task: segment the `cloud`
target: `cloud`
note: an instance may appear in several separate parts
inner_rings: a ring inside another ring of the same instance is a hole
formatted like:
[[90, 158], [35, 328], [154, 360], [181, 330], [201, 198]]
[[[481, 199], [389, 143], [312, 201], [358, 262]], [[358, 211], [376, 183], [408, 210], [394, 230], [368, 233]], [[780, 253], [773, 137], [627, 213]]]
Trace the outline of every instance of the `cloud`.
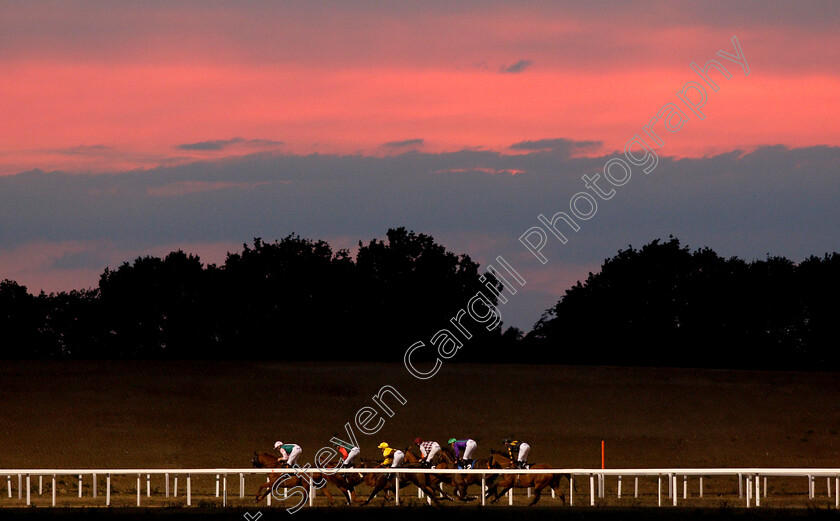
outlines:
[[594, 153], [600, 150], [603, 146], [603, 142], [599, 141], [585, 140], [581, 141], [562, 138], [550, 138], [552, 139], [529, 140], [519, 142], [508, 147], [512, 150], [523, 151], [550, 151], [559, 152], [564, 156], [569, 157], [578, 154]]
[[518, 73], [522, 72], [534, 63], [530, 60], [525, 59], [521, 59], [513, 64], [509, 66], [502, 66], [499, 72], [506, 73]]
[[177, 149], [191, 151], [219, 151], [234, 145], [243, 145], [251, 147], [270, 147], [282, 145], [283, 141], [277, 141], [262, 139], [246, 139], [239, 137], [235, 137], [227, 140], [212, 140], [193, 143], [189, 143], [178, 145]]
[[393, 141], [384, 143], [383, 146], [389, 148], [394, 148], [417, 147], [422, 146], [425, 140], [421, 138], [416, 139], [410, 139], [399, 141]]
[[112, 147], [102, 144], [98, 144], [96, 145], [80, 145], [69, 147], [53, 149], [43, 149], [39, 151], [41, 152], [49, 154], [56, 154], [70, 156], [99, 156], [110, 153], [115, 153]]
[[[251, 182], [217, 181], [213, 182], [195, 181], [180, 181], [160, 186], [150, 187], [147, 191], [148, 195], [167, 197], [175, 197], [188, 194], [220, 190], [241, 189], [248, 189], [271, 184], [271, 181]], [[282, 183], [291, 183], [286, 180], [276, 181]]]

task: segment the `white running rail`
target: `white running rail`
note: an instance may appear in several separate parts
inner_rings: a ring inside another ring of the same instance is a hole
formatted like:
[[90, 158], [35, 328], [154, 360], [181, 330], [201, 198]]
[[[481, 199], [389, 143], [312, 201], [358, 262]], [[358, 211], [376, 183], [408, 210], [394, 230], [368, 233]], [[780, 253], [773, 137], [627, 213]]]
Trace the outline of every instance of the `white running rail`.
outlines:
[[[597, 497], [604, 497], [604, 484], [607, 477], [617, 477], [617, 495], [621, 498], [623, 481], [628, 478], [634, 478], [634, 496], [639, 497], [638, 477], [657, 477], [658, 505], [663, 506], [663, 480], [665, 485], [665, 493], [673, 505], [678, 505], [678, 483], [681, 479], [683, 486], [682, 499], [688, 499], [688, 478], [699, 478], [699, 497], [703, 498], [703, 477], [731, 477], [738, 480], [739, 497], [744, 498], [746, 507], [760, 506], [762, 497], [767, 497], [767, 477], [799, 477], [807, 479], [809, 500], [815, 499], [816, 477], [825, 478], [828, 497], [832, 495], [832, 480], [834, 484], [835, 508], [840, 509], [840, 468], [653, 468], [607, 469], [565, 468], [523, 470], [517, 469], [433, 469], [404, 468], [373, 468], [325, 469], [332, 472], [346, 473], [394, 473], [398, 482], [400, 474], [482, 474], [482, 490], [486, 490], [487, 477], [503, 474], [564, 474], [570, 477], [569, 505], [574, 505], [574, 479], [583, 477], [589, 480], [589, 504], [595, 506]], [[5, 476], [8, 498], [13, 498], [13, 477], [17, 484], [18, 499], [22, 501], [25, 490], [26, 505], [31, 505], [34, 486], [32, 480], [38, 477], [38, 493], [42, 494], [44, 477], [51, 479], [52, 506], [56, 506], [56, 476], [78, 478], [78, 497], [82, 497], [83, 483], [90, 479], [92, 496], [96, 499], [98, 478], [105, 475], [105, 505], [110, 506], [112, 476], [137, 476], [136, 505], [141, 506], [141, 491], [145, 488], [146, 498], [151, 497], [151, 477], [165, 477], [165, 497], [170, 497], [170, 483], [173, 483], [172, 494], [177, 497], [179, 476], [184, 477], [183, 485], [185, 490], [187, 507], [192, 505], [192, 476], [215, 476], [216, 494], [226, 506], [229, 487], [228, 476], [238, 477], [240, 499], [245, 497], [245, 475], [293, 473], [304, 475], [323, 472], [317, 469], [200, 468], [165, 469], [0, 469], [0, 477]], [[309, 479], [308, 503], [312, 506], [316, 492], [314, 480]], [[485, 495], [481, 494], [481, 503], [485, 504]], [[509, 496], [509, 504], [512, 504], [512, 489]], [[265, 497], [269, 505], [272, 495]], [[399, 504], [399, 491], [395, 502]]]

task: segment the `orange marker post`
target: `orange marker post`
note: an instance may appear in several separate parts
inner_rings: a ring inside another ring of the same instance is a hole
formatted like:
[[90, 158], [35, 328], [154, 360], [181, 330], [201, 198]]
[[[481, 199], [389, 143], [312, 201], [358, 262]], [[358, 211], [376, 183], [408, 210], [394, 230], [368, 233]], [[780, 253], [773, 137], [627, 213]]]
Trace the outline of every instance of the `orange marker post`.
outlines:
[[601, 468], [605, 470], [605, 442], [603, 439], [601, 442]]

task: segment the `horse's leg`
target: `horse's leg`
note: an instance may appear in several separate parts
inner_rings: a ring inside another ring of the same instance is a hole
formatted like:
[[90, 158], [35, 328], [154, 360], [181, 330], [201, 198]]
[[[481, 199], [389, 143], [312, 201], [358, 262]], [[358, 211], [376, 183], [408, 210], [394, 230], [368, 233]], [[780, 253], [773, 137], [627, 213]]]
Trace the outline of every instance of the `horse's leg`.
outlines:
[[[361, 504], [364, 506], [370, 503], [370, 502], [378, 493], [384, 489], [388, 483], [383, 474], [379, 479], [376, 480], [373, 490], [368, 499]], [[386, 495], [387, 497], [387, 490]]]
[[492, 502], [497, 502], [507, 491], [513, 487], [515, 483], [516, 477], [512, 475], [499, 475], [498, 480], [494, 488], [495, 496]]
[[435, 484], [433, 480], [429, 479], [427, 483], [428, 485], [439, 493], [441, 498], [450, 501], [454, 501], [454, 499], [444, 490], [443, 483], [439, 481]]
[[529, 503], [529, 507], [535, 505], [539, 501], [543, 489], [551, 484], [552, 475], [539, 475], [534, 477], [530, 482], [534, 489], [534, 493], [532, 501]]
[[264, 498], [263, 491], [264, 487], [265, 489], [265, 485], [263, 483], [258, 489], [257, 493], [256, 493], [254, 502], [258, 503]]
[[350, 485], [345, 482], [337, 482], [336, 485], [344, 498], [346, 500], [347, 506], [351, 505]]
[[457, 495], [458, 495], [460, 500], [463, 501], [468, 501], [469, 499], [467, 496], [467, 485], [466, 481], [461, 481], [458, 485], [457, 491]]
[[486, 499], [488, 499], [496, 492], [498, 485], [497, 483], [490, 483], [492, 484], [487, 484], [487, 489], [484, 493], [485, 500]]
[[534, 492], [534, 496], [532, 500], [528, 506], [532, 506], [536, 504], [539, 500], [541, 496], [541, 492], [543, 487], [539, 487], [539, 488], [535, 487]]
[[462, 501], [467, 501], [467, 480], [462, 478], [459, 476], [455, 481], [455, 495]]
[[562, 475], [556, 474], [552, 475], [552, 479], [549, 486], [556, 494], [561, 500], [563, 506], [565, 506], [566, 502], [565, 494], [560, 485], [561, 479], [564, 476], [569, 476], [564, 474]]
[[491, 503], [495, 503], [499, 501], [499, 499], [503, 496], [512, 488], [513, 488], [511, 484], [510, 486], [503, 486], [501, 491], [497, 491], [495, 498], [491, 501]]
[[330, 505], [331, 507], [333, 503], [332, 494], [326, 486], [323, 487], [323, 492], [326, 497], [327, 497], [329, 506]]
[[427, 484], [423, 483], [424, 484], [419, 484], [419, 480], [417, 486], [422, 489], [433, 502], [437, 506], [441, 506], [440, 501], [437, 497], [437, 494], [434, 488]]
[[269, 494], [274, 483], [274, 481], [270, 481], [260, 485], [260, 486], [255, 497], [255, 503], [259, 503], [263, 499]]

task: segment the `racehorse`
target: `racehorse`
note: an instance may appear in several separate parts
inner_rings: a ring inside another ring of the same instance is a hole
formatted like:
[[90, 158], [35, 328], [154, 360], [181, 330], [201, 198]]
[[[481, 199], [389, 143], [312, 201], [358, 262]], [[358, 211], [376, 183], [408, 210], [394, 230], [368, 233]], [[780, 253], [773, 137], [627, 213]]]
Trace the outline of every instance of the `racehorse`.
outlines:
[[[437, 506], [441, 506], [435, 490], [432, 486], [432, 475], [424, 473], [399, 473], [399, 481], [400, 489], [412, 483], [426, 493]], [[396, 492], [396, 480], [391, 474], [381, 473], [370, 473], [365, 475], [364, 481], [367, 485], [374, 487], [368, 499], [361, 504], [366, 505], [382, 490]], [[382, 468], [382, 464], [376, 464], [372, 461], [367, 460], [362, 463], [366, 468]], [[421, 468], [418, 463], [404, 465], [400, 468]], [[446, 499], [453, 499], [441, 491]]]
[[[529, 505], [535, 505], [539, 500], [543, 489], [547, 487], [554, 490], [565, 506], [565, 494], [560, 489], [560, 480], [564, 475], [567, 479], [571, 477], [567, 474], [504, 474], [499, 476], [498, 480], [488, 488], [485, 497], [495, 496], [491, 502], [496, 503], [510, 488], [525, 488], [534, 487], [534, 497]], [[512, 460], [491, 449], [491, 468], [517, 468]], [[546, 464], [539, 463], [528, 466], [532, 469], [552, 468]]]
[[[452, 478], [452, 484], [455, 488], [457, 494], [462, 501], [469, 501], [475, 499], [474, 497], [468, 497], [467, 492], [468, 486], [474, 484], [481, 486], [482, 480], [482, 475], [475, 473], [467, 474], [449, 474]], [[457, 463], [454, 457], [448, 452], [442, 450], [440, 461], [435, 468], [457, 468]], [[493, 469], [491, 458], [474, 460], [472, 469]], [[497, 475], [485, 475], [485, 483], [489, 486], [495, 479]]]
[[[467, 496], [467, 487], [471, 484], [481, 483], [481, 475], [477, 474], [429, 474], [432, 478], [432, 486], [439, 482], [454, 487], [456, 496], [463, 501], [470, 501], [476, 498]], [[454, 458], [446, 450], [441, 450], [434, 468], [439, 469], [457, 469], [457, 464]], [[485, 468], [490, 469], [490, 458], [482, 460], [476, 460], [473, 468]], [[415, 463], [419, 462], [419, 458], [407, 448], [405, 452], [406, 461], [410, 463]]]
[[[255, 498], [256, 503], [260, 502], [276, 487], [290, 488], [301, 485], [309, 494], [309, 481], [313, 480], [317, 483], [323, 479], [337, 487], [345, 497], [348, 507], [355, 498], [354, 488], [361, 480], [356, 473], [343, 474], [339, 473], [313, 473], [309, 475], [297, 475], [292, 468], [284, 467], [289, 469], [287, 477], [280, 481], [285, 472], [278, 475], [271, 473], [267, 482], [260, 485]], [[283, 464], [278, 461], [277, 457], [269, 453], [259, 453], [255, 451], [252, 460], [253, 468], [282, 468]], [[332, 494], [327, 487], [321, 487], [330, 504], [333, 504]], [[334, 468], [338, 462], [330, 462], [324, 468]]]
[[[424, 474], [429, 477], [429, 484], [434, 488], [440, 488], [443, 484], [452, 485], [452, 475], [448, 474]], [[404, 451], [405, 457], [406, 464], [420, 464], [421, 458], [412, 451], [411, 447], [407, 447]], [[439, 463], [429, 468], [449, 468], [444, 464], [440, 467], [442, 461], [439, 456], [436, 460]]]

